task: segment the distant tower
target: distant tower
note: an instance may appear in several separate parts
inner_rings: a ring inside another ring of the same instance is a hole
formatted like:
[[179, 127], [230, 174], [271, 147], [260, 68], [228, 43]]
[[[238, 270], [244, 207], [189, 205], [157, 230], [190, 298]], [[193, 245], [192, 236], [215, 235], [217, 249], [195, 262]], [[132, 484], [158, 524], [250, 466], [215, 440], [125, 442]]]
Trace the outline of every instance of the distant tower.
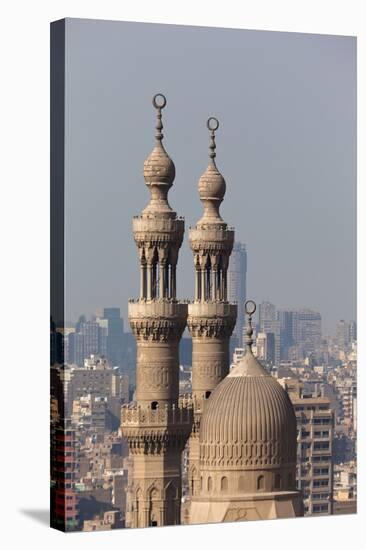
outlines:
[[140, 265], [140, 299], [129, 302], [129, 321], [137, 342], [137, 361], [136, 404], [122, 408], [122, 433], [128, 440], [130, 456], [133, 460], [132, 478], [129, 482], [129, 508], [132, 528], [180, 524], [181, 486], [181, 454], [190, 432], [192, 419], [192, 410], [179, 402], [179, 343], [186, 324], [188, 305], [176, 300], [176, 268], [179, 249], [182, 243], [184, 231], [184, 220], [178, 217], [168, 203], [167, 195], [175, 176], [175, 166], [162, 145], [162, 118], [161, 111], [166, 105], [166, 98], [158, 93], [152, 101], [157, 110], [156, 145], [144, 164], [144, 178], [151, 194], [150, 202], [140, 215], [133, 218], [133, 234], [139, 251]]
[[243, 345], [243, 335], [245, 322], [244, 307], [246, 299], [246, 287], [247, 265], [247, 256], [246, 245], [239, 242], [235, 242], [233, 248], [230, 261], [230, 265], [228, 271], [228, 300], [233, 303], [237, 303], [238, 307], [237, 320], [233, 334], [237, 339], [236, 346], [241, 348]]
[[199, 450], [200, 462], [200, 487], [191, 500], [190, 523], [207, 523], [293, 517], [304, 515], [301, 494], [296, 488], [296, 459], [297, 433], [295, 412], [287, 393], [280, 385], [261, 365], [252, 353], [253, 333], [251, 317], [255, 310], [254, 302], [247, 302], [248, 322], [246, 353], [232, 369], [228, 375], [214, 390], [203, 411], [200, 426]]
[[219, 212], [220, 205], [223, 200], [226, 188], [225, 180], [216, 167], [215, 158], [215, 132], [219, 125], [217, 119], [209, 118], [207, 125], [211, 133], [209, 165], [199, 181], [198, 185], [200, 198], [204, 206], [203, 216], [190, 231], [190, 245], [194, 255], [195, 273], [195, 301], [188, 306], [188, 327], [193, 340], [192, 357], [192, 393], [195, 417], [192, 434], [189, 443], [189, 467], [188, 478], [191, 496], [197, 493], [200, 478], [199, 469], [199, 426], [203, 405], [217, 385], [229, 373], [229, 342], [236, 320], [237, 306], [227, 301], [227, 272], [234, 239], [234, 232], [222, 219]]
[[280, 361], [281, 355], [281, 338], [280, 340], [281, 330], [280, 331], [281, 324], [278, 315], [278, 313], [275, 305], [266, 301], [259, 304], [259, 329], [261, 333], [264, 333], [269, 336], [269, 340], [274, 340], [274, 355], [273, 360], [274, 364], [278, 365]]

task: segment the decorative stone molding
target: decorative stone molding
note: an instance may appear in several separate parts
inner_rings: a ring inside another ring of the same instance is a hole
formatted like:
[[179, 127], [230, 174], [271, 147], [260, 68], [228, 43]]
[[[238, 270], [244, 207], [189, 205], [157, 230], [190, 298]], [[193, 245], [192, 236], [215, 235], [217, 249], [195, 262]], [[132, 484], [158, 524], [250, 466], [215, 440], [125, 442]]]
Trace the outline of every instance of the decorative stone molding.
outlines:
[[164, 408], [154, 410], [150, 409], [143, 409], [138, 406], [133, 407], [127, 406], [123, 406], [121, 411], [122, 429], [122, 434], [127, 438], [131, 454], [139, 454], [143, 453], [154, 454], [160, 454], [165, 452], [170, 449], [183, 450], [185, 444], [190, 434], [193, 420], [193, 409], [191, 405], [178, 407], [166, 405]]
[[209, 302], [197, 303], [189, 304], [188, 311], [187, 326], [193, 338], [230, 338], [236, 323], [237, 308], [236, 304]]
[[129, 319], [131, 328], [138, 341], [140, 340], [154, 342], [164, 342], [180, 340], [186, 325], [186, 320], [188, 312], [188, 305], [184, 303], [178, 302], [160, 300], [148, 302], [144, 301], [132, 302], [129, 303]]

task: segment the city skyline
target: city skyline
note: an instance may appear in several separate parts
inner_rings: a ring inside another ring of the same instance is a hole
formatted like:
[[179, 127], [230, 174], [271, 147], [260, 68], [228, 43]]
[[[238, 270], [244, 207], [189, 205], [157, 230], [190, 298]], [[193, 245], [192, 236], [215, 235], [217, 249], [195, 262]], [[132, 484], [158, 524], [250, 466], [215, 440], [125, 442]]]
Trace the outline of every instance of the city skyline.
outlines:
[[[225, 173], [229, 192], [222, 214], [236, 230], [236, 241], [246, 243], [248, 254], [247, 296], [258, 302], [270, 299], [279, 309], [308, 307], [321, 312], [325, 332], [334, 332], [338, 319], [356, 319], [355, 158], [355, 116], [356, 110], [355, 65], [356, 40], [349, 37], [201, 28], [68, 19], [67, 46], [69, 53], [66, 77], [66, 140], [73, 145], [66, 150], [65, 213], [67, 220], [65, 238], [66, 320], [75, 320], [80, 310], [89, 316], [99, 305], [108, 304], [120, 307], [126, 319], [128, 297], [138, 295], [135, 271], [138, 261], [131, 235], [130, 212], [137, 213], [141, 204], [147, 203], [140, 163], [151, 148], [152, 140], [148, 130], [153, 119], [149, 109], [151, 95], [159, 89], [172, 98], [168, 106], [165, 139], [176, 165], [176, 184], [171, 193], [171, 207], [179, 206], [189, 228], [200, 213], [196, 184], [204, 167], [205, 119], [212, 113], [220, 118], [220, 168]], [[181, 248], [179, 295], [193, 299], [194, 275], [187, 238]], [[132, 59], [125, 54], [131, 46], [137, 51]], [[226, 43], [223, 50], [217, 48], [218, 43]], [[152, 48], [145, 47], [146, 39], [152, 43]], [[199, 90], [193, 84], [199, 79]]]
[[[66, 320], [65, 327], [74, 328], [82, 316], [89, 320], [98, 317], [102, 317], [101, 312], [105, 309], [121, 309], [121, 320], [123, 321], [125, 333], [131, 333], [127, 318], [122, 315], [122, 308], [116, 305], [109, 305], [105, 307], [99, 306], [94, 310], [89, 313], [83, 312], [79, 313], [74, 320]], [[357, 324], [357, 319], [347, 318], [344, 316], [336, 320], [332, 331], [325, 332], [322, 325], [322, 336], [333, 338], [337, 336], [338, 325], [340, 322], [353, 323]], [[323, 320], [322, 312], [317, 309], [313, 309], [305, 305], [302, 307], [297, 308], [293, 307], [278, 308], [276, 304], [274, 304], [278, 313], [285, 312], [312, 311], [320, 314], [322, 322]], [[254, 316], [255, 322], [259, 327], [259, 314], [257, 311]], [[269, 302], [273, 304], [270, 300], [262, 300], [257, 303], [260, 304]], [[188, 337], [186, 331], [184, 337]]]

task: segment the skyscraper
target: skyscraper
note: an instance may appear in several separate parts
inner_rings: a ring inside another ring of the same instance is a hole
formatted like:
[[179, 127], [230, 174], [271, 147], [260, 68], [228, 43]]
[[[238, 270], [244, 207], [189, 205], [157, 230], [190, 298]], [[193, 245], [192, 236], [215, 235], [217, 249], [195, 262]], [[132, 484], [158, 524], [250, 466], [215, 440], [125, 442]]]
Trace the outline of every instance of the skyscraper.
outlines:
[[294, 339], [297, 345], [300, 349], [305, 357], [314, 352], [320, 346], [321, 340], [321, 314], [309, 309], [302, 309], [295, 312], [294, 325]]
[[231, 256], [230, 263], [228, 270], [228, 301], [232, 303], [236, 302], [238, 307], [237, 314], [237, 319], [233, 334], [237, 338], [236, 347], [243, 347], [244, 313], [244, 306], [246, 299], [247, 256], [246, 245], [239, 242], [235, 242], [233, 248]]
[[280, 352], [281, 360], [288, 360], [288, 356], [289, 348], [294, 345], [294, 312], [290, 310], [279, 310], [278, 313], [278, 318], [280, 322]]
[[263, 301], [259, 306], [259, 332], [267, 334], [273, 334], [269, 338], [270, 340], [274, 339], [274, 362], [277, 366], [280, 361], [281, 349], [280, 326], [280, 322], [278, 318], [277, 310], [275, 305], [267, 301]]
[[120, 308], [113, 307], [111, 308], [104, 308], [102, 321], [106, 322], [107, 331], [106, 340], [106, 355], [109, 361], [112, 366], [121, 366], [123, 361], [123, 347], [124, 329], [123, 320], [120, 314]]

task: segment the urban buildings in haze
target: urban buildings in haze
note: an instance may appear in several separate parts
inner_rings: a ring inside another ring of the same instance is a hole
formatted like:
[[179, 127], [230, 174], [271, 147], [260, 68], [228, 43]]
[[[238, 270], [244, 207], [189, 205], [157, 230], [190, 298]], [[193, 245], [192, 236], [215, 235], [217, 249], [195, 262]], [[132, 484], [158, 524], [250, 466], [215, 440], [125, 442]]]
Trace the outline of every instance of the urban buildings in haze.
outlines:
[[232, 303], [236, 303], [238, 308], [237, 319], [233, 334], [236, 339], [236, 343], [237, 347], [242, 347], [244, 342], [244, 331], [245, 319], [244, 306], [247, 296], [247, 252], [246, 245], [240, 242], [235, 242], [232, 251], [228, 271], [228, 301]]
[[[355, 511], [357, 490], [356, 451], [357, 419], [357, 347], [355, 322], [339, 321], [335, 338], [322, 338], [320, 313], [309, 309], [281, 310], [267, 300], [259, 304], [259, 321], [255, 331], [252, 325], [256, 304], [246, 300], [246, 247], [240, 243], [234, 245], [234, 232], [222, 218], [219, 209], [227, 186], [215, 163], [217, 119], [210, 119], [208, 125], [211, 134], [209, 165], [197, 184], [205, 212], [189, 234], [194, 261], [195, 297], [188, 303], [177, 298], [178, 253], [184, 237], [184, 221], [169, 205], [167, 195], [176, 175], [174, 165], [163, 146], [162, 113], [166, 100], [159, 94], [153, 100], [157, 110], [156, 145], [144, 164], [144, 176], [151, 200], [139, 216], [133, 218], [133, 234], [138, 249], [140, 288], [139, 297], [129, 301], [129, 320], [132, 333], [125, 333], [119, 308], [106, 308], [88, 320], [83, 314], [75, 325], [60, 331], [51, 323], [51, 355], [52, 511], [55, 524], [62, 529], [91, 531], [121, 527], [138, 527], [250, 520], [327, 514]], [[233, 365], [230, 370], [230, 336], [243, 345], [235, 350]], [[192, 338], [181, 338], [187, 326]], [[244, 320], [244, 302], [248, 321]]]

